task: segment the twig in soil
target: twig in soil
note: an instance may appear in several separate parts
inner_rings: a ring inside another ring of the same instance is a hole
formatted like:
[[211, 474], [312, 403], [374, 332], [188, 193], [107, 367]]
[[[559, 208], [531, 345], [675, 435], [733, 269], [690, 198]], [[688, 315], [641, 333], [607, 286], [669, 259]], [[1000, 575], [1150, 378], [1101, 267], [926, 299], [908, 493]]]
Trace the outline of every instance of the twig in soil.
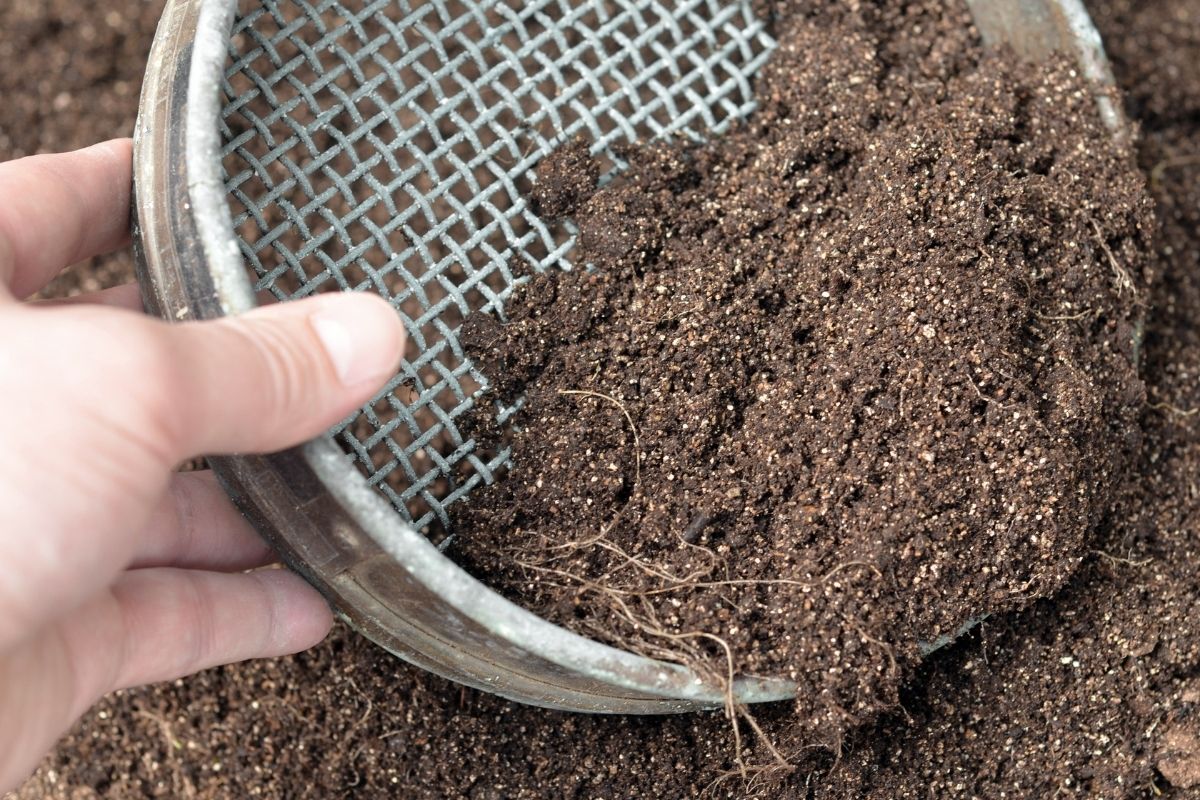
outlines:
[[899, 673], [899, 667], [895, 657], [894, 650], [892, 646], [870, 635], [852, 618], [844, 613], [838, 612], [842, 619], [864, 640], [879, 647], [886, 656], [889, 662], [890, 670], [890, 674], [894, 675]]
[[972, 387], [979, 398], [985, 402], [990, 403], [995, 403], [1003, 407], [1003, 404], [996, 400], [984, 394], [970, 373], [969, 368], [964, 364], [964, 371]]
[[1166, 171], [1170, 169], [1188, 166], [1200, 165], [1200, 154], [1191, 155], [1164, 159], [1158, 162], [1152, 169], [1150, 173], [1150, 184], [1152, 188], [1156, 190], [1160, 189], [1163, 177]]
[[[1010, 406], [994, 398], [984, 394], [972, 375], [969, 365], [963, 363], [962, 366], [963, 371], [972, 387], [979, 398], [986, 403], [993, 404], [1002, 409], [1008, 409]], [[953, 360], [954, 352], [947, 343], [946, 349]], [[997, 368], [997, 370], [1003, 376], [1005, 374]]]
[[671, 317], [661, 320], [659, 324], [671, 322], [675, 322], [685, 317], [699, 312], [705, 309], [705, 303], [701, 303], [696, 306], [685, 310]]
[[725, 711], [733, 732], [735, 751], [735, 760], [743, 777], [748, 775], [748, 768], [742, 756], [742, 740], [738, 722], [739, 716], [746, 721], [775, 760], [779, 768], [789, 770], [793, 767], [770, 740], [744, 704], [736, 703], [733, 694], [733, 686], [736, 673], [735, 661], [732, 648], [724, 638], [707, 632], [689, 632], [674, 634], [657, 627], [652, 629], [643, 625], [642, 629], [651, 635], [659, 636], [676, 641], [694, 638], [704, 639], [716, 644], [724, 651], [727, 668], [727, 672], [722, 681], [725, 698]]
[[[652, 568], [623, 553], [617, 546], [604, 548], [620, 553], [639, 567], [644, 567], [647, 574], [672, 582], [674, 586], [651, 589], [632, 589], [612, 587], [604, 587], [605, 591], [627, 596], [644, 597], [699, 588], [718, 588], [732, 586], [760, 586], [779, 585], [814, 588], [822, 585], [836, 574], [848, 568], [859, 567], [870, 570], [881, 580], [884, 576], [875, 566], [866, 562], [852, 561], [840, 564], [815, 581], [800, 581], [792, 579], [729, 579], [717, 581], [705, 581], [693, 580], [690, 576], [682, 578]], [[582, 587], [593, 583], [574, 573], [514, 558], [516, 566], [532, 571], [553, 574], [574, 581]]]
[[367, 704], [366, 710], [360, 719], [355, 724], [351, 730], [356, 730], [364, 724], [373, 711], [373, 702], [369, 696], [359, 688], [353, 678], [349, 678], [348, 682], [355, 692], [365, 699]]
[[362, 775], [356, 768], [355, 763], [358, 757], [362, 752], [367, 744], [363, 743], [351, 753], [348, 761], [349, 769], [353, 772], [354, 778], [352, 782], [342, 787], [340, 791], [346, 791], [357, 788], [362, 782]]
[[1180, 408], [1172, 404], [1164, 402], [1148, 404], [1149, 408], [1185, 418], [1194, 416], [1200, 412], [1200, 408], [1194, 408], [1186, 410]]
[[192, 782], [182, 771], [177, 756], [177, 752], [182, 749], [182, 744], [175, 736], [172, 728], [167, 720], [161, 716], [142, 709], [136, 709], [133, 714], [155, 723], [158, 727], [166, 745], [166, 758], [172, 773], [172, 785], [177, 795], [188, 798], [196, 797], [196, 789]]
[[1120, 264], [1115, 255], [1105, 240], [1102, 230], [1096, 221], [1089, 216], [1088, 221], [1094, 231], [1096, 240], [1102, 251], [1106, 256], [1117, 277], [1117, 290], [1119, 295], [1123, 289], [1128, 289], [1136, 297], [1137, 291], [1131, 275], [1124, 266]]
[[657, 577], [669, 582], [689, 584], [696, 580], [698, 575], [706, 574], [706, 570], [699, 570], [687, 576], [680, 578], [675, 575], [653, 565], [643, 562], [627, 552], [622, 548], [604, 539], [595, 542], [595, 546], [612, 553], [625, 560], [626, 565], [633, 566], [639, 569], [648, 576]]
[[629, 594], [639, 596], [650, 596], [688, 589], [701, 588], [716, 588], [732, 586], [764, 586], [777, 585], [794, 586], [802, 588], [814, 588], [821, 585], [835, 573], [847, 567], [854, 566], [861, 566], [874, 572], [878, 578], [883, 579], [882, 573], [872, 565], [862, 562], [848, 562], [835, 568], [818, 580], [809, 582], [786, 579], [733, 579], [718, 581], [699, 581], [683, 583], [679, 586], [634, 591], [628, 590], [614, 590]]
[[[602, 528], [600, 532], [591, 538], [583, 540], [562, 542], [557, 544], [545, 543], [543, 547], [538, 548], [539, 552], [550, 552], [567, 550], [571, 552], [561, 555], [557, 555], [546, 559], [546, 561], [554, 561], [569, 557], [574, 552], [605, 543], [611, 544], [607, 538], [607, 534], [612, 527], [612, 522]], [[689, 548], [701, 551], [708, 557], [715, 561], [722, 561], [720, 557], [709, 548], [695, 543], [689, 542], [677, 533], [676, 536], [681, 544]], [[634, 559], [621, 550], [619, 554], [628, 559]]]
[[[620, 400], [605, 394], [588, 390], [559, 390], [559, 396], [580, 396], [591, 397], [604, 400], [613, 404], [621, 411], [629, 425], [634, 439], [635, 472], [633, 485], [629, 494], [630, 499], [640, 490], [640, 466], [642, 458], [642, 451], [639, 432], [632, 416], [625, 405]], [[603, 527], [597, 539], [603, 539], [621, 517], [628, 505], [628, 504], [619, 509], [611, 521]]]
[[[741, 778], [745, 783], [744, 789], [746, 796], [760, 796], [755, 793], [757, 788], [763, 785], [762, 781], [768, 776], [791, 773], [796, 769], [790, 765], [786, 768], [773, 764], [758, 764], [756, 765], [748, 765], [741, 769], [721, 771], [706, 787], [702, 796], [707, 795], [715, 797], [718, 788], [724, 783], [734, 778]], [[802, 796], [810, 796], [806, 794]]]
[[1148, 558], [1136, 561], [1128, 558], [1122, 558], [1100, 550], [1091, 550], [1091, 554], [1095, 555], [1102, 558], [1112, 566], [1123, 565], [1136, 568], [1140, 568], [1148, 565], [1153, 562], [1153, 558]]
[[794, 767], [780, 752], [759, 725], [754, 717], [745, 705], [741, 705], [738, 710], [742, 717], [756, 734], [763, 745], [777, 762], [776, 766], [781, 769], [791, 771]]
[[1076, 321], [1091, 316], [1095, 315], [1099, 312], [1094, 309], [1088, 308], [1074, 315], [1052, 316], [1034, 312], [1034, 315], [1040, 319], [1047, 321]]
[[640, 487], [640, 466], [642, 455], [639, 432], [631, 414], [621, 401], [609, 395], [589, 390], [559, 390], [559, 395], [566, 396], [585, 396], [604, 400], [614, 405], [621, 411], [628, 423], [633, 433], [635, 450], [635, 474], [633, 490], [631, 494], [636, 492]]

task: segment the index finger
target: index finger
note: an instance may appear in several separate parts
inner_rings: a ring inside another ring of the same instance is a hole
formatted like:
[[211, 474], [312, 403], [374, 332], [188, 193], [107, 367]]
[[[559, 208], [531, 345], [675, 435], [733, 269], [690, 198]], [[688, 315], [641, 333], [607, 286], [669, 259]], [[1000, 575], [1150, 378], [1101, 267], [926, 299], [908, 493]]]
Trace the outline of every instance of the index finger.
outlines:
[[0, 164], [0, 278], [17, 298], [22, 300], [42, 288], [68, 264], [123, 247], [130, 238], [130, 203], [132, 188], [132, 142], [124, 138], [66, 154], [34, 156]]

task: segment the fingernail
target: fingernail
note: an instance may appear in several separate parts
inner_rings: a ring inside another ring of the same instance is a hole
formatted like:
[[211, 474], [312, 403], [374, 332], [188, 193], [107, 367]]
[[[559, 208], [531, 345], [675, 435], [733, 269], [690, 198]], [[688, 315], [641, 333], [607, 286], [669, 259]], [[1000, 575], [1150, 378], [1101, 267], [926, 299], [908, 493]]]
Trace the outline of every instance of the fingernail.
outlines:
[[392, 307], [376, 296], [359, 294], [329, 295], [323, 306], [310, 317], [310, 322], [341, 382], [348, 387], [370, 382], [381, 384], [396, 371], [401, 354], [404, 334], [402, 323]]

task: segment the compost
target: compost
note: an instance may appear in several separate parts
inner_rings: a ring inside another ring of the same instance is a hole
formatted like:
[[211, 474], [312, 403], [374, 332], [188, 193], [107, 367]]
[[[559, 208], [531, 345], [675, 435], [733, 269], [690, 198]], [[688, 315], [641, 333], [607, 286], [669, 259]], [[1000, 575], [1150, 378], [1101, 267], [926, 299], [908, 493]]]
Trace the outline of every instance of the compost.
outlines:
[[579, 228], [578, 270], [540, 274], [506, 306], [504, 322], [480, 313], [468, 320], [462, 341], [492, 379], [491, 395], [502, 408], [523, 402], [508, 431], [477, 418], [474, 434], [489, 446], [512, 440], [512, 472], [470, 500], [455, 519], [455, 558], [541, 615], [605, 642], [711, 670], [785, 676], [798, 683], [797, 719], [830, 747], [847, 727], [897, 705], [898, 689], [924, 652], [986, 616], [1026, 605], [1061, 588], [1087, 550], [1139, 438], [1144, 389], [1137, 372], [1153, 225], [1144, 183], [1131, 156], [1100, 123], [1092, 92], [1067, 61], [1023, 65], [1008, 51], [982, 48], [961, 2], [792, 3], [775, 8], [779, 47], [756, 85], [759, 109], [745, 126], [705, 144], [651, 144], [622, 153], [630, 167], [600, 190], [587, 142], [575, 142], [545, 162], [532, 200], [545, 217], [571, 219]]
[[[1147, 401], [1140, 414], [1144, 443], [1122, 471], [1114, 511], [1097, 527], [1080, 567], [1062, 591], [1019, 612], [994, 616], [953, 644], [927, 657], [901, 692], [901, 708], [850, 732], [839, 752], [804, 747], [791, 709], [759, 712], [759, 721], [795, 766], [791, 772], [737, 774], [726, 720], [720, 714], [659, 718], [580, 717], [523, 707], [454, 685], [402, 664], [343, 628], [315, 650], [298, 656], [216, 669], [177, 683], [116, 694], [89, 713], [17, 797], [22, 798], [334, 798], [338, 797], [493, 798], [699, 797], [826, 798], [1031, 797], [1192, 798], [1199, 756], [1195, 678], [1200, 660], [1200, 603], [1195, 570], [1200, 538], [1200, 381], [1200, 73], [1200, 2], [1192, 0], [1094, 0], [1087, 4], [1103, 34], [1129, 109], [1142, 126], [1137, 159], [1156, 202], [1157, 242], [1142, 359]], [[131, 131], [136, 92], [158, 9], [139, 0], [114, 0], [106, 5], [121, 26], [85, 35], [96, 15], [77, 2], [18, 2], [0, 6], [0, 45], [54, 59], [52, 71], [33, 58], [5, 59], [12, 67], [0, 76], [1, 158], [38, 149], [78, 145]], [[78, 272], [87, 281], [131, 280], [127, 257]], [[773, 763], [747, 730], [743, 758], [749, 765]], [[73, 99], [66, 111], [44, 111], [65, 83]], [[28, 109], [43, 108], [34, 126]]]

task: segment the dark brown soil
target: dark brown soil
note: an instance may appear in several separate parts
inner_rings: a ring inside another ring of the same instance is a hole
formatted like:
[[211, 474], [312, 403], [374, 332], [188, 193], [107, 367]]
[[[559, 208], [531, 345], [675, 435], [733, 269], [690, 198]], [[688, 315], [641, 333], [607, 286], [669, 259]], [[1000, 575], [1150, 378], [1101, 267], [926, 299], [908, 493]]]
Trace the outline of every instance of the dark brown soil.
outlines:
[[550, 619], [614, 644], [724, 673], [727, 644], [739, 671], [788, 677], [798, 683], [797, 720], [832, 747], [846, 727], [893, 707], [925, 644], [1056, 591], [1075, 570], [1139, 440], [1144, 391], [1136, 367], [1154, 225], [1141, 174], [1099, 121], [1091, 93], [1066, 63], [1026, 66], [976, 43], [961, 2], [838, 4], [793, 1], [778, 22], [781, 46], [757, 84], [760, 108], [749, 125], [708, 145], [640, 147], [626, 154], [630, 170], [593, 194], [598, 172], [579, 142], [548, 161], [534, 199], [543, 214], [571, 216], [580, 229], [578, 261], [595, 269], [541, 275], [508, 305], [506, 325], [480, 314], [469, 320], [463, 343], [481, 361], [501, 405], [527, 400], [514, 420], [512, 473], [472, 499], [455, 521], [457, 555], [475, 572]]
[[1200, 4], [1192, 0], [1100, 0], [1088, 4], [1103, 34], [1130, 112], [1144, 126], [1138, 161], [1149, 178], [1160, 224], [1158, 280], [1152, 293], [1143, 367], [1149, 401], [1142, 417], [1144, 444], [1140, 458], [1127, 472], [1117, 509], [1103, 528], [1086, 562], [1065, 591], [1019, 615], [987, 623], [981, 635], [934, 660], [903, 701], [907, 713], [862, 733], [816, 796], [894, 798], [941, 796], [1154, 798], [1197, 796], [1196, 685], [1200, 655], [1200, 598], [1195, 567], [1200, 538], [1200, 429], [1195, 409], [1200, 408], [1200, 326], [1200, 71]]
[[[1094, 0], [1089, 4], [1104, 34], [1132, 112], [1146, 125], [1138, 160], [1149, 177], [1162, 229], [1143, 360], [1148, 402], [1142, 416], [1144, 447], [1126, 472], [1120, 510], [1101, 526], [1082, 567], [1059, 594], [1020, 613], [997, 616], [960, 642], [928, 659], [902, 694], [902, 710], [860, 730], [845, 744], [840, 760], [818, 753], [777, 784], [716, 779], [731, 767], [727, 724], [717, 715], [656, 719], [595, 718], [541, 712], [460, 688], [398, 663], [343, 629], [309, 655], [214, 670], [174, 684], [118, 694], [91, 711], [18, 796], [26, 798], [260, 797], [603, 798], [708, 796], [782, 798], [1077, 797], [1186, 798], [1196, 761], [1194, 701], [1200, 656], [1200, 599], [1195, 570], [1200, 546], [1200, 426], [1200, 382], [1200, 74], [1200, 0]], [[114, 91], [114, 77], [89, 86], [87, 114], [49, 115], [33, 126], [30, 106], [71, 80], [33, 59], [6, 55], [0, 79], [0, 129], [24, 151], [85, 143], [121, 133], [99, 106], [133, 117], [132, 95]], [[37, 32], [48, 63], [61, 63], [86, 50], [80, 22], [96, 14], [82, 3], [0, 3], [0, 47], [28, 48], [13, 31]], [[139, 75], [150, 29], [133, 26], [114, 73]], [[104, 5], [130, 21], [153, 12], [138, 0], [110, 0]], [[789, 747], [790, 714], [763, 720], [782, 747]], [[90, 55], [91, 60], [112, 64], [111, 51]]]

